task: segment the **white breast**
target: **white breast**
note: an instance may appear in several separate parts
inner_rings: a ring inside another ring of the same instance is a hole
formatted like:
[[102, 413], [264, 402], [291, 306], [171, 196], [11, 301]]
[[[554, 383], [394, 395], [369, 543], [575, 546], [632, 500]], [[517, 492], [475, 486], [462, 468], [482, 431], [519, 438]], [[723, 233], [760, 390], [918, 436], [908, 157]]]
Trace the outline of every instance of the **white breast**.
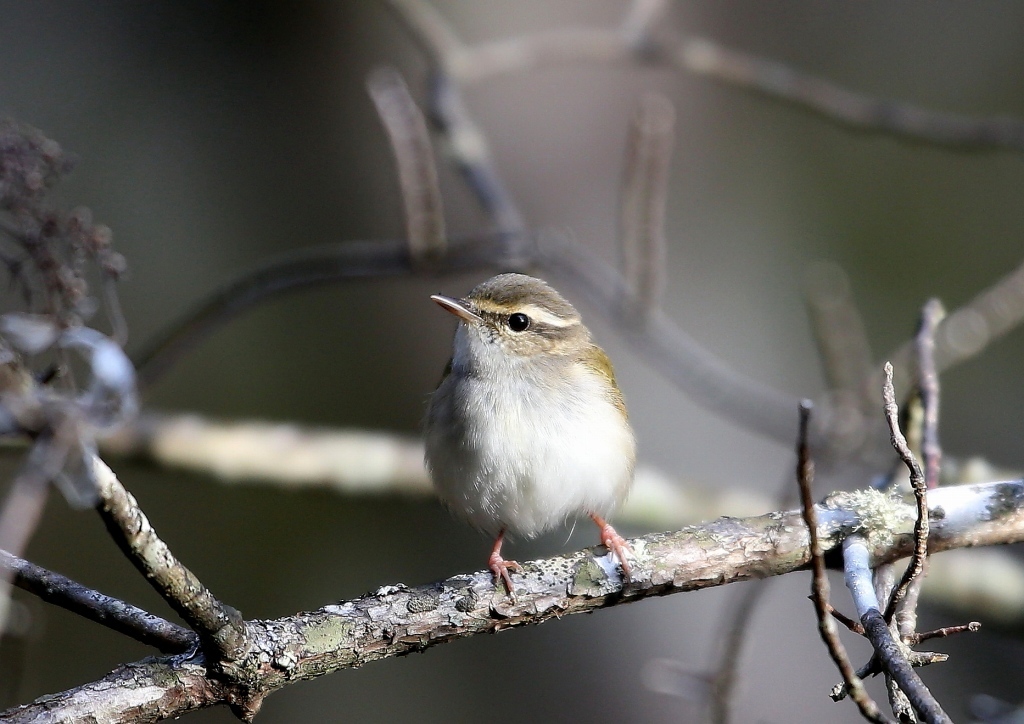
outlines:
[[438, 492], [449, 507], [481, 529], [493, 534], [503, 528], [528, 538], [550, 529], [569, 517], [582, 513], [610, 514], [624, 499], [632, 480], [635, 442], [627, 421], [603, 392], [600, 378], [586, 367], [575, 368], [560, 384], [543, 386], [531, 375], [529, 365], [521, 365], [494, 376], [449, 376], [432, 399], [427, 418], [426, 439], [427, 463]]

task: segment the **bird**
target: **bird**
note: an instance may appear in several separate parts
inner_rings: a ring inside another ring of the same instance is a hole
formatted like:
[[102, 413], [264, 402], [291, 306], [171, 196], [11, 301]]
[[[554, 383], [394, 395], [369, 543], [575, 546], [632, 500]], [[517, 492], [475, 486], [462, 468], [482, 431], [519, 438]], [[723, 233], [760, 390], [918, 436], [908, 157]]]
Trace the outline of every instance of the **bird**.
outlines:
[[503, 583], [510, 597], [516, 598], [511, 573], [521, 571], [519, 563], [502, 557], [501, 550], [506, 534], [530, 539], [582, 514], [590, 517], [599, 529], [601, 543], [616, 556], [626, 581], [631, 580], [630, 547], [606, 520], [624, 501], [632, 485], [636, 453], [636, 441], [610, 359], [593, 340], [575, 307], [543, 280], [517, 273], [504, 273], [480, 283], [461, 299], [435, 294], [430, 299], [459, 319], [452, 343], [452, 354], [437, 388], [429, 400], [424, 423], [425, 462], [435, 489], [443, 502], [454, 514], [495, 539], [488, 563], [496, 587]]

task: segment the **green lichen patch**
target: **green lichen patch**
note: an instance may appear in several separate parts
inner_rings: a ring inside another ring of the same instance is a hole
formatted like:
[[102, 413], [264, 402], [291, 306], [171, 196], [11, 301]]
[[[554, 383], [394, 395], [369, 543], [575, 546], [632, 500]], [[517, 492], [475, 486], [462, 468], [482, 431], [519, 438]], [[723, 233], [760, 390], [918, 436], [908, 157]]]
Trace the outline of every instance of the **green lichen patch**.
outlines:
[[832, 493], [823, 503], [826, 508], [832, 510], [842, 510], [853, 513], [854, 521], [845, 533], [865, 535], [872, 546], [881, 547], [888, 547], [892, 545], [895, 533], [900, 531], [915, 520], [914, 510], [898, 495], [870, 489]]
[[342, 642], [348, 639], [353, 627], [352, 623], [336, 616], [328, 616], [307, 626], [304, 632], [306, 651], [311, 655], [317, 655], [327, 653], [336, 650]]
[[606, 573], [596, 561], [586, 556], [578, 562], [568, 589], [570, 595], [598, 596], [604, 594], [608, 581]]

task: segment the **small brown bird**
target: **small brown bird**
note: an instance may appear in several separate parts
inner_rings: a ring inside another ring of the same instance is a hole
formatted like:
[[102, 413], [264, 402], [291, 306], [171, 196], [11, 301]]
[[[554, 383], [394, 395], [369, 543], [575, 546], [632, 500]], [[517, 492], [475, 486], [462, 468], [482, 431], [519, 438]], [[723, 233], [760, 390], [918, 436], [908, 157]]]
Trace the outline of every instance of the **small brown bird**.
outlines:
[[589, 515], [600, 529], [601, 542], [615, 554], [627, 579], [630, 575], [627, 543], [605, 520], [625, 500], [634, 478], [635, 440], [609, 358], [592, 340], [576, 309], [544, 281], [520, 274], [500, 274], [480, 284], [461, 300], [435, 294], [431, 299], [459, 318], [450, 362], [428, 408], [425, 422], [426, 462], [438, 494], [452, 511], [495, 538], [488, 568], [515, 595], [510, 572], [521, 569], [516, 562], [501, 558], [501, 547], [506, 532], [532, 538], [581, 513]]

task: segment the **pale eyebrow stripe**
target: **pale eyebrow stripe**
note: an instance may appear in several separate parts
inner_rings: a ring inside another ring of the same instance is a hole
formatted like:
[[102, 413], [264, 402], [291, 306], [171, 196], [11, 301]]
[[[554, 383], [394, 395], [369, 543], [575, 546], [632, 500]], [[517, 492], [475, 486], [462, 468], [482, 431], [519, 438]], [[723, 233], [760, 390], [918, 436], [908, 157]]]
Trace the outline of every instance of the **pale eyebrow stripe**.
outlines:
[[520, 311], [539, 323], [558, 328], [563, 328], [575, 325], [579, 323], [579, 319], [575, 317], [567, 319], [559, 317], [545, 309], [531, 304], [523, 306]]
[[512, 305], [496, 304], [489, 302], [477, 302], [476, 307], [481, 313], [502, 316], [517, 313], [524, 313], [537, 323], [556, 328], [565, 328], [580, 324], [580, 319], [578, 315], [573, 315], [567, 319], [558, 316], [544, 307], [529, 303]]

